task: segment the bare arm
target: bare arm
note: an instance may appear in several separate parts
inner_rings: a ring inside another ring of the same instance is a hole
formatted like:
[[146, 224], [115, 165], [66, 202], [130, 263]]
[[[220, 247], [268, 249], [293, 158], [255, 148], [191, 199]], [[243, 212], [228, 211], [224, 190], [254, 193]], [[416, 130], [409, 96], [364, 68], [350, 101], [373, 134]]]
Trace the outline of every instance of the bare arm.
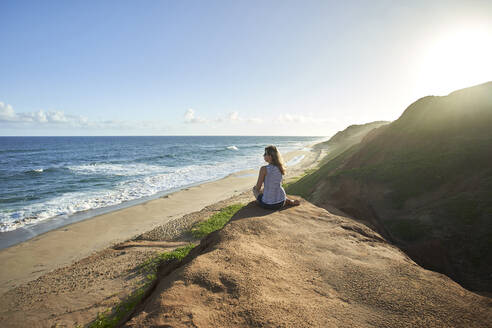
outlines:
[[264, 166], [260, 168], [259, 174], [256, 186], [257, 191], [260, 191], [266, 175], [267, 171], [265, 166]]

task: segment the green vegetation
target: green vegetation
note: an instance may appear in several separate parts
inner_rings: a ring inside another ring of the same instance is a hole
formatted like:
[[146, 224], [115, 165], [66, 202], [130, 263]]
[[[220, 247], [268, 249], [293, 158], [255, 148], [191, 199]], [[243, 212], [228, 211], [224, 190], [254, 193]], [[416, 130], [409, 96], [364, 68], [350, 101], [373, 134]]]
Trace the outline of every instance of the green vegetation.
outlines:
[[351, 125], [344, 130], [340, 131], [327, 141], [316, 145], [315, 148], [328, 149], [328, 153], [322, 158], [317, 168], [308, 170], [301, 176], [296, 178], [283, 186], [287, 193], [302, 196], [303, 198], [312, 200], [312, 195], [318, 182], [332, 174], [342, 164], [344, 159], [355, 153], [359, 148], [359, 143], [373, 130], [387, 125], [390, 122], [380, 121], [359, 125]]
[[244, 204], [235, 204], [226, 207], [219, 212], [214, 214], [207, 220], [199, 223], [192, 228], [191, 232], [194, 237], [199, 239], [204, 237], [210, 233], [217, 230], [221, 229], [240, 209], [244, 207]]
[[344, 130], [337, 133], [327, 141], [315, 146], [319, 148], [324, 148], [326, 147], [329, 151], [325, 157], [321, 159], [320, 166], [325, 164], [338, 156], [351, 147], [359, 143], [371, 132], [380, 127], [385, 126], [391, 122], [384, 121], [377, 121], [369, 123], [360, 125], [352, 125], [348, 127]]
[[182, 261], [196, 245], [190, 244], [180, 248], [178, 248], [171, 252], [164, 252], [148, 259], [138, 267], [141, 273], [147, 274], [142, 286], [135, 291], [123, 301], [114, 308], [98, 314], [97, 319], [89, 325], [89, 328], [111, 328], [116, 326], [125, 316], [131, 312], [140, 301], [148, 287], [153, 283], [157, 276], [158, 267], [162, 264], [174, 260]]
[[313, 168], [315, 169], [311, 169], [304, 171], [302, 175], [300, 176], [293, 177], [289, 182], [283, 183], [283, 188], [287, 190], [291, 184], [292, 185], [300, 180], [300, 179], [306, 176], [315, 172], [315, 171], [320, 168]]
[[306, 174], [298, 180], [286, 186], [286, 192], [289, 194], [298, 195], [306, 199], [311, 200], [314, 192], [319, 182], [323, 181], [326, 178], [334, 174], [338, 171], [340, 166], [343, 164], [344, 160], [353, 154], [358, 149], [358, 145], [355, 145], [340, 155], [334, 158], [323, 165], [318, 169], [306, 172]]
[[153, 257], [149, 258], [143, 263], [139, 267], [140, 273], [146, 273], [147, 275], [146, 277], [148, 281], [153, 281], [156, 277], [157, 272], [160, 265], [164, 263], [176, 260], [180, 261], [185, 258], [188, 254], [196, 245], [192, 243], [186, 246], [178, 248], [171, 252], [166, 252], [158, 254]]
[[410, 220], [407, 219], [403, 220], [398, 220], [387, 222], [389, 229], [400, 239], [410, 242], [416, 241], [420, 239], [425, 239], [429, 234], [429, 227], [425, 224], [417, 220]]
[[442, 206], [445, 215], [458, 224], [473, 225], [480, 217], [482, 213], [482, 209], [479, 202], [475, 199], [470, 198], [465, 195], [459, 195], [446, 201]]
[[[322, 184], [331, 185], [341, 178], [347, 178], [364, 183], [375, 182], [387, 185], [392, 191], [391, 200], [395, 209], [402, 208], [406, 200], [436, 189], [442, 185], [456, 179], [461, 179], [464, 174], [469, 174], [487, 167], [490, 159], [489, 150], [491, 139], [462, 140], [448, 139], [436, 145], [428, 144], [423, 140], [414, 139], [412, 144], [398, 144], [383, 148], [378, 144], [356, 145], [322, 165], [317, 171], [311, 172], [294, 183], [288, 184], [286, 191], [291, 194], [297, 194], [307, 199], [311, 198], [314, 190]], [[357, 158], [358, 165], [350, 165], [353, 158]], [[391, 133], [384, 138], [396, 139]]]
[[[492, 113], [490, 105], [492, 82], [453, 93], [443, 97], [425, 97], [410, 105], [398, 120], [372, 131], [362, 141], [342, 151], [351, 137], [349, 131], [339, 134], [327, 143], [329, 153], [322, 161], [319, 169], [286, 186], [287, 193], [297, 194], [319, 205], [330, 204], [352, 215], [371, 216], [373, 211], [382, 227], [402, 245], [421, 245], [424, 251], [430, 240], [437, 241], [443, 248], [447, 263], [430, 269], [446, 273], [470, 290], [491, 290], [490, 273], [492, 268], [492, 222], [489, 220], [492, 212], [492, 153], [489, 151], [492, 143]], [[428, 256], [425, 251], [421, 255], [424, 260]]]
[[[123, 301], [111, 310], [109, 309], [103, 313], [99, 313], [96, 320], [89, 325], [89, 328], [110, 328], [114, 327], [127, 315], [131, 312], [140, 301], [148, 288], [155, 281], [159, 267], [163, 264], [175, 260], [179, 261], [183, 260], [196, 245], [192, 243], [186, 246], [178, 248], [171, 252], [167, 252], [161, 253], [149, 258], [138, 267], [139, 272], [146, 275], [142, 285]], [[199, 223], [190, 231], [195, 238], [201, 238], [214, 231], [221, 229], [232, 217], [236, 213], [245, 205], [243, 204], [234, 204], [224, 208], [219, 212], [213, 215], [205, 221]]]
[[114, 308], [113, 311], [108, 310], [102, 313], [99, 313], [96, 320], [89, 325], [89, 328], [110, 328], [114, 327], [129, 313], [130, 313], [139, 302], [144, 294], [146, 289], [148, 286], [147, 284], [139, 288], [135, 291], [125, 300]]
[[[425, 249], [427, 240], [436, 240], [445, 247], [449, 261], [455, 273], [452, 277], [468, 288], [491, 288], [490, 277], [492, 250], [492, 225], [489, 214], [492, 210], [492, 154], [489, 149], [492, 142], [492, 113], [490, 105], [491, 82], [482, 85], [458, 91], [443, 97], [425, 97], [410, 105], [398, 120], [370, 132], [356, 144], [344, 149], [355, 134], [348, 130], [333, 137], [326, 144], [329, 154], [321, 162], [319, 169], [304, 176], [292, 183], [286, 185], [286, 191], [290, 194], [297, 194], [319, 205], [329, 204], [342, 207], [349, 215], [371, 215], [365, 208], [372, 209], [388, 233], [404, 244], [422, 244]], [[444, 271], [449, 272], [449, 267], [437, 268]]]

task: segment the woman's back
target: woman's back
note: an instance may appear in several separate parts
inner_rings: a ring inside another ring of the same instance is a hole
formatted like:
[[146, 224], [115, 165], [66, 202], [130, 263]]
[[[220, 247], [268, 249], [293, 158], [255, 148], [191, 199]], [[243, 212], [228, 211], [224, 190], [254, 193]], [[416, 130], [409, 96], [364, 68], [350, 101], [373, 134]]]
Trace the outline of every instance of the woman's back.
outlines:
[[263, 195], [262, 199], [264, 203], [269, 204], [276, 204], [285, 201], [286, 197], [286, 193], [282, 186], [282, 182], [283, 176], [278, 167], [272, 164], [266, 166], [267, 173], [265, 177]]

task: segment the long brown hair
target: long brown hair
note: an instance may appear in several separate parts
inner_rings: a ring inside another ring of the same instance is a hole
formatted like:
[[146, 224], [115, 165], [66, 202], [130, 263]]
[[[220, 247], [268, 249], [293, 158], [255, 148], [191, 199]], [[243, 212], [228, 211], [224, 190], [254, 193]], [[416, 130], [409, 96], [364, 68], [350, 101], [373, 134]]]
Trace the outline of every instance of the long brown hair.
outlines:
[[285, 167], [283, 159], [280, 153], [275, 146], [271, 145], [265, 148], [265, 154], [270, 155], [272, 159], [272, 164], [278, 167], [282, 175], [285, 175]]

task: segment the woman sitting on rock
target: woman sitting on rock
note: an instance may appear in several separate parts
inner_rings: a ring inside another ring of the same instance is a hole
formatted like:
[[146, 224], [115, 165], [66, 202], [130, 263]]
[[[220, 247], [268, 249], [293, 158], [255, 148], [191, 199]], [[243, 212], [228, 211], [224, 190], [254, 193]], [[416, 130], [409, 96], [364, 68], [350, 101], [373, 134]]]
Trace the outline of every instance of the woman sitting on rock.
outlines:
[[[269, 164], [261, 167], [257, 183], [252, 189], [258, 204], [264, 208], [273, 210], [277, 210], [287, 205], [299, 205], [299, 201], [288, 199], [282, 185], [283, 176], [285, 173], [284, 163], [281, 155], [275, 146], [269, 146], [265, 148], [264, 159]], [[261, 192], [261, 188], [264, 183], [263, 193]]]

